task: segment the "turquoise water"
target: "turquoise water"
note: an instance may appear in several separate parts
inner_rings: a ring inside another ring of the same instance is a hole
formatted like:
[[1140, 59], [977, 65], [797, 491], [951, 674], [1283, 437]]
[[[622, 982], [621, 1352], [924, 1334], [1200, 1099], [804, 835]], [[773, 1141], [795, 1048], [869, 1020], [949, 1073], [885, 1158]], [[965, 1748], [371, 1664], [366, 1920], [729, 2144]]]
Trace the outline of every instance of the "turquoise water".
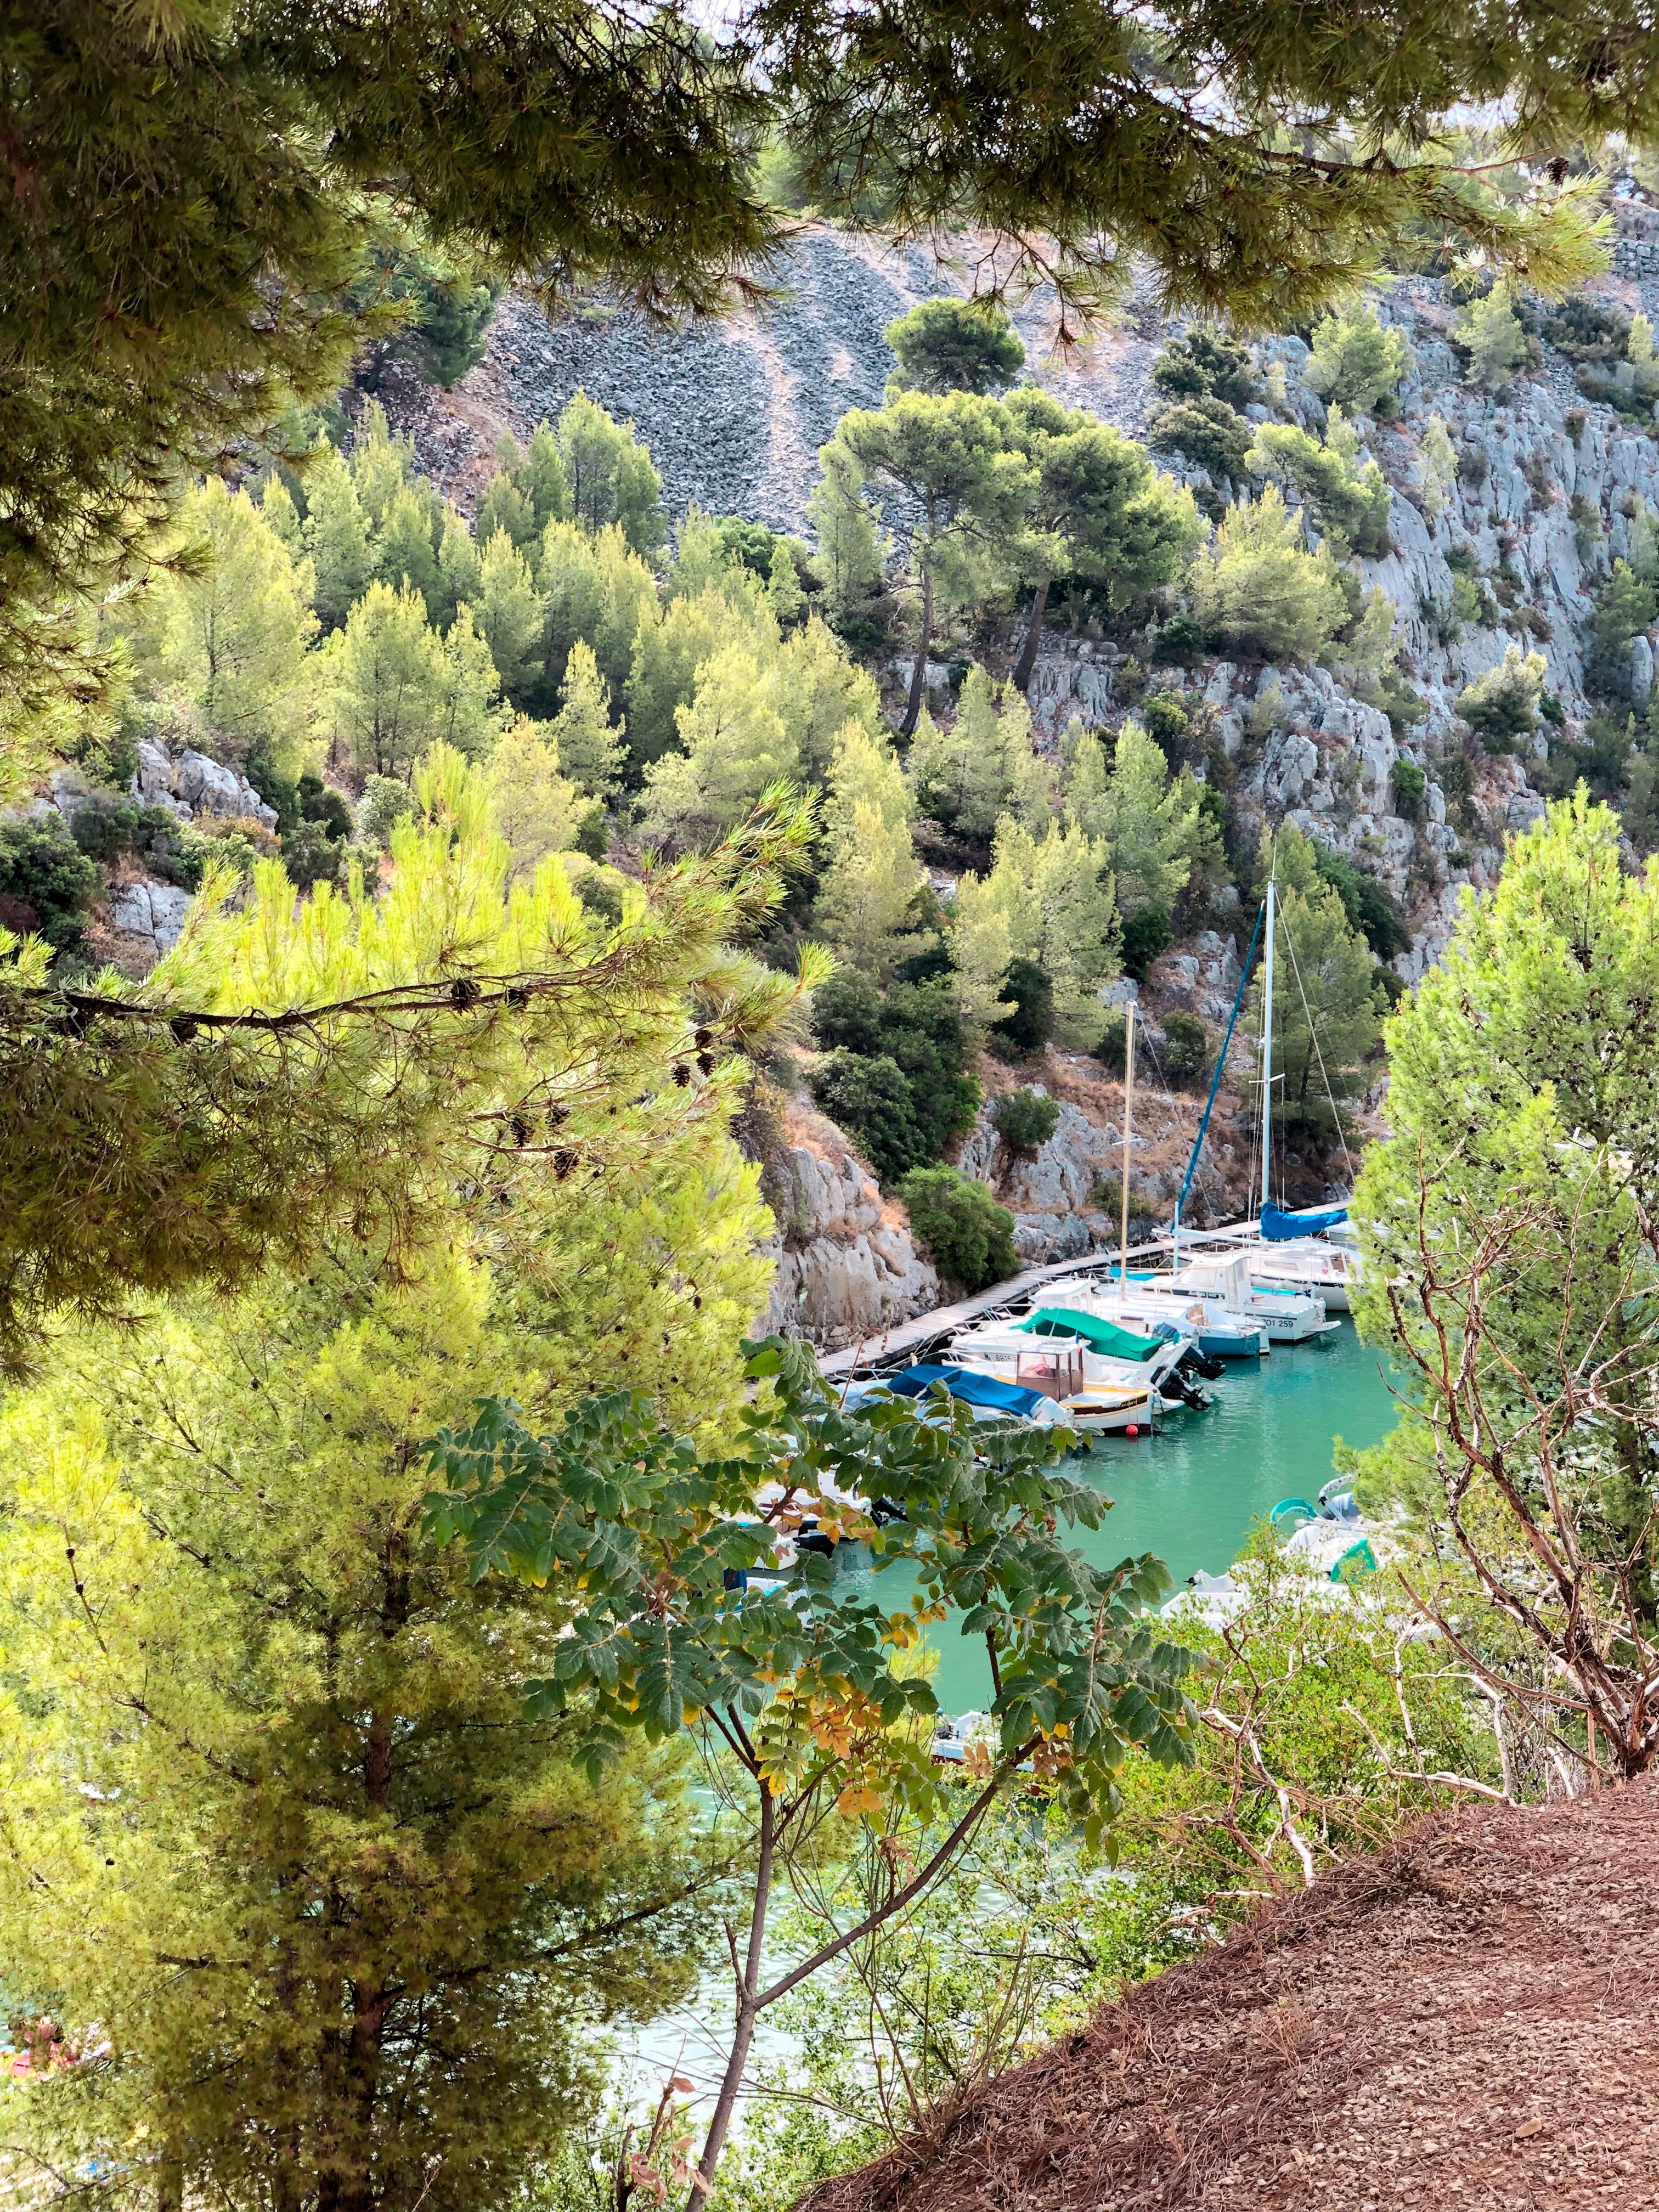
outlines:
[[[1209, 1390], [1215, 1402], [1207, 1412], [1173, 1412], [1158, 1435], [1150, 1438], [1102, 1437], [1086, 1459], [1072, 1463], [1115, 1501], [1098, 1530], [1073, 1532], [1079, 1549], [1102, 1565], [1149, 1550], [1164, 1559], [1179, 1584], [1197, 1570], [1221, 1573], [1237, 1556], [1255, 1521], [1289, 1494], [1313, 1497], [1330, 1474], [1334, 1439], [1362, 1448], [1379, 1441], [1393, 1425], [1395, 1408], [1376, 1352], [1362, 1345], [1346, 1317], [1338, 1333], [1301, 1345], [1279, 1346], [1259, 1362], [1233, 1363]], [[957, 1712], [987, 1702], [988, 1686], [981, 1644], [945, 1640], [935, 1686], [945, 1711]]]

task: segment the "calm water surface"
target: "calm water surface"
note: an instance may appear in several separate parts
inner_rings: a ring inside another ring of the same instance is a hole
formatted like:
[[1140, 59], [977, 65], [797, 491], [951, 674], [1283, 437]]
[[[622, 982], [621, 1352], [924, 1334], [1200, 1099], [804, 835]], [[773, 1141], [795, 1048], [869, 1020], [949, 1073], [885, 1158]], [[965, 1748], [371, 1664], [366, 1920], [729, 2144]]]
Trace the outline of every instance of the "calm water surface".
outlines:
[[[1086, 1459], [1072, 1463], [1115, 1501], [1097, 1531], [1076, 1531], [1073, 1538], [1093, 1561], [1109, 1565], [1127, 1556], [1150, 1551], [1164, 1559], [1179, 1584], [1197, 1570], [1223, 1572], [1241, 1549], [1255, 1521], [1289, 1494], [1313, 1498], [1330, 1474], [1334, 1438], [1359, 1448], [1375, 1443], [1392, 1427], [1395, 1411], [1376, 1352], [1360, 1344], [1351, 1322], [1343, 1318], [1339, 1332], [1302, 1345], [1279, 1346], [1258, 1363], [1229, 1363], [1221, 1380], [1208, 1388], [1216, 1403], [1206, 1412], [1177, 1411], [1152, 1438], [1103, 1437]], [[988, 1702], [988, 1687], [981, 1646], [945, 1639], [935, 1686], [945, 1711], [955, 1712]]]

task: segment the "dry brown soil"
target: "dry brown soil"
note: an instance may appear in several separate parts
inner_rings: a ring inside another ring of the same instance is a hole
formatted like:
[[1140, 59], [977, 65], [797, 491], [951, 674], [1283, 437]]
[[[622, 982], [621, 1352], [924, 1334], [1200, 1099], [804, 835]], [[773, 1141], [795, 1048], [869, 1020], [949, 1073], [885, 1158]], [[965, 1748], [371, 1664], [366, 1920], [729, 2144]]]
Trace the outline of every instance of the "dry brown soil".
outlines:
[[1266, 1909], [1220, 1948], [1139, 1987], [1073, 2038], [1004, 2078], [938, 2133], [817, 2191], [809, 2212], [1121, 2212], [1199, 2204], [1248, 2212], [1456, 2207], [1464, 2212], [1562, 2212], [1589, 2205], [1635, 2212], [1659, 2207], [1659, 1780], [1521, 1811], [1490, 1805], [1421, 1827], [1384, 1856], [1346, 1868], [1310, 1892]]

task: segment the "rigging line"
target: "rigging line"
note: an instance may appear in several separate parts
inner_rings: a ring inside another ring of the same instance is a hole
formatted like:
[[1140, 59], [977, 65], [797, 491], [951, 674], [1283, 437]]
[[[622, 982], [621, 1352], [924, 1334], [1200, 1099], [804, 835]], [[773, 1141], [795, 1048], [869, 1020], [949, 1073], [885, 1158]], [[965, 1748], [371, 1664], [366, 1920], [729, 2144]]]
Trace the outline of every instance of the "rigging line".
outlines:
[[1259, 908], [1241, 970], [1240, 979], [1224, 1036], [1217, 1059], [1209, 1093], [1176, 1209], [1176, 1221], [1177, 1234], [1182, 1210], [1195, 1173], [1218, 1093], [1247, 983], [1265, 908]]
[[1285, 940], [1309, 1026], [1310, 1037], [1319, 1065], [1339, 1138], [1342, 1146], [1351, 1186], [1353, 1180], [1353, 1159], [1348, 1146], [1322, 1055], [1322, 1052], [1301, 976], [1291, 932], [1285, 932]]

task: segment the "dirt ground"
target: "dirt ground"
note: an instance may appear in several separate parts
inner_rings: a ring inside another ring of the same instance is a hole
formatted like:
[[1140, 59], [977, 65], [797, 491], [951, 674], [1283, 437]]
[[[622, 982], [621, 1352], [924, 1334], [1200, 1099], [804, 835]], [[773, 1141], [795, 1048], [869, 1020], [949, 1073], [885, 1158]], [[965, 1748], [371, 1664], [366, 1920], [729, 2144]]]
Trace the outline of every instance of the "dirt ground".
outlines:
[[1568, 2212], [1574, 2207], [1659, 2208], [1659, 1779], [1561, 1804], [1516, 1811], [1488, 1805], [1420, 1828], [1384, 1856], [1346, 1868], [1310, 1892], [1266, 1909], [1221, 1948], [1163, 1975], [1097, 2014], [1091, 2027], [1003, 2079], [927, 2144], [897, 2152], [814, 2193], [810, 2212], [1115, 2212], [1200, 2204], [1254, 2212], [1455, 2207], [1464, 2212]]

